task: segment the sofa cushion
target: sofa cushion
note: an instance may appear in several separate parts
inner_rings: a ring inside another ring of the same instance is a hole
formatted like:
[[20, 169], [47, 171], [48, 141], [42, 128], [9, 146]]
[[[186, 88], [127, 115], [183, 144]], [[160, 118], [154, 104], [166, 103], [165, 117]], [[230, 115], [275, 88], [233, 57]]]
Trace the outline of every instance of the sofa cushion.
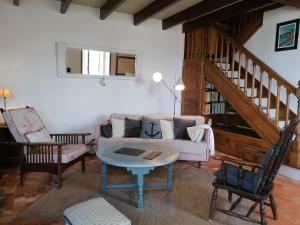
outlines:
[[209, 154], [208, 144], [204, 141], [200, 142], [201, 143], [196, 143], [189, 140], [163, 139], [152, 139], [130, 138], [119, 137], [113, 138], [108, 138], [100, 137], [99, 142], [99, 149], [100, 151], [108, 145], [118, 143], [155, 143], [165, 145], [171, 148], [173, 148], [177, 150], [181, 153], [203, 155]]
[[162, 133], [162, 139], [174, 139], [174, 124], [172, 119], [172, 121], [166, 120], [160, 120], [160, 122]]
[[196, 125], [196, 121], [194, 120], [188, 120], [175, 117], [174, 116], [173, 122], [174, 120], [174, 129], [175, 139], [181, 139], [188, 140], [189, 138], [187, 130], [188, 127], [192, 127]]
[[124, 136], [125, 128], [125, 120], [121, 119], [116, 119], [112, 118], [111, 120], [112, 128], [112, 136], [115, 137], [122, 137]]
[[146, 117], [143, 117], [142, 120], [142, 127], [140, 135], [140, 138], [149, 139], [160, 139], [162, 138], [162, 134], [160, 126], [160, 120], [158, 120]]
[[52, 140], [50, 136], [46, 130], [45, 128], [44, 128], [40, 130], [35, 132], [26, 134], [25, 136], [29, 143], [47, 143], [52, 142]]
[[141, 120], [137, 120], [126, 118], [125, 119], [125, 130], [124, 137], [138, 137], [140, 136], [142, 123]]
[[201, 142], [204, 136], [205, 130], [202, 126], [204, 125], [195, 125], [197, 126], [189, 127], [188, 126], [187, 131], [189, 136], [191, 140], [192, 141], [197, 143]]
[[101, 134], [103, 137], [110, 138], [112, 137], [112, 124], [110, 123], [106, 124], [101, 125]]

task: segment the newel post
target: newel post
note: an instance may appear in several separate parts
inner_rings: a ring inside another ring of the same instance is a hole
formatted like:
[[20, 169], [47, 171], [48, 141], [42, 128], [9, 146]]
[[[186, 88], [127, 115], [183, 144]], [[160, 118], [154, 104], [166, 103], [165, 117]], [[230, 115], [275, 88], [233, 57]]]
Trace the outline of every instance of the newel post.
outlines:
[[[295, 167], [300, 168], [300, 125], [298, 125], [296, 132], [296, 138], [293, 144], [292, 145], [291, 149], [289, 163], [290, 161], [291, 166]], [[299, 120], [300, 118], [300, 80], [298, 83], [298, 87], [296, 91], [296, 95], [298, 100], [298, 110], [297, 115]]]

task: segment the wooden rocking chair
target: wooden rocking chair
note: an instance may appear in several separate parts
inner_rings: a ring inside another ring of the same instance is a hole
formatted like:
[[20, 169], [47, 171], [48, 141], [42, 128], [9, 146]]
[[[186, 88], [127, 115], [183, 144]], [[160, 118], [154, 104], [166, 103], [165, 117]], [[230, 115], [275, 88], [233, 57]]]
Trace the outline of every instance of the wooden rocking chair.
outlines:
[[34, 108], [30, 107], [25, 107], [27, 108], [13, 109], [2, 112], [2, 115], [8, 127], [16, 142], [21, 145], [23, 150], [22, 157], [22, 162], [20, 168], [20, 176], [21, 184], [24, 184], [24, 174], [28, 172], [49, 172], [57, 175], [58, 179], [58, 188], [62, 188], [62, 174], [65, 169], [77, 162], [81, 160], [83, 173], [85, 169], [85, 156], [87, 149], [85, 142], [85, 137], [91, 133], [79, 133], [57, 134], [48, 134], [45, 126]]
[[[277, 213], [275, 200], [272, 192], [274, 184], [273, 182], [283, 160], [294, 137], [297, 126], [300, 126], [300, 119], [296, 119], [291, 121], [289, 125], [282, 130], [278, 143], [271, 147], [266, 153], [261, 163], [260, 164], [236, 159], [229, 157], [215, 157], [222, 161], [221, 168], [215, 172], [216, 179], [213, 183], [214, 189], [211, 202], [209, 220], [212, 221], [216, 210], [217, 211], [248, 221], [265, 225], [267, 224], [265, 206], [271, 206], [273, 217], [277, 221]], [[228, 191], [228, 198], [231, 202], [231, 195], [235, 193], [238, 197], [237, 199], [228, 210], [215, 207], [218, 195], [218, 189], [223, 189]], [[253, 201], [254, 203], [250, 208], [246, 215], [242, 215], [233, 211], [239, 205], [243, 198]], [[261, 217], [260, 221], [254, 219], [250, 217], [257, 206], [259, 204]], [[266, 202], [269, 198], [270, 202]]]

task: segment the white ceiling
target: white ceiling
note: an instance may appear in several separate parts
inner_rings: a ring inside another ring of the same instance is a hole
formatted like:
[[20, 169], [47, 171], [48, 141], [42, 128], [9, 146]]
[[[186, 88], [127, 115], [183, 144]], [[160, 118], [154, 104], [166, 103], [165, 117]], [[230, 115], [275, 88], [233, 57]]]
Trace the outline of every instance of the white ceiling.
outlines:
[[[193, 5], [202, 1], [203, 0], [181, 0], [166, 8], [157, 14], [152, 17], [158, 19], [163, 19], [181, 11]], [[134, 14], [136, 13], [154, 1], [155, 0], [126, 0], [119, 8], [114, 11], [129, 14]], [[105, 4], [106, 0], [73, 0], [72, 3], [92, 7], [99, 8]]]

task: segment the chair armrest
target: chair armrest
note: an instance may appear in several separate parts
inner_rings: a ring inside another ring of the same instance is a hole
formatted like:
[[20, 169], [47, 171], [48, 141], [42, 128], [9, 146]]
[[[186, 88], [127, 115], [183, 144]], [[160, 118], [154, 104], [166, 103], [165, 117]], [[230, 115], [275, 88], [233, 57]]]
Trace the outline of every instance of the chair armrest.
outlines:
[[263, 155], [267, 152], [264, 150], [262, 150], [262, 148], [252, 146], [240, 145], [239, 148], [241, 157], [243, 160], [245, 156], [245, 152], [250, 152], [255, 153], [255, 156], [253, 160], [256, 164], [258, 161], [258, 159], [259, 155]]
[[213, 156], [214, 159], [222, 161], [222, 164], [226, 162], [229, 162], [237, 164], [241, 166], [248, 166], [254, 168], [263, 168], [263, 166], [261, 164], [253, 162], [247, 161], [242, 160], [231, 157], [225, 156]]

